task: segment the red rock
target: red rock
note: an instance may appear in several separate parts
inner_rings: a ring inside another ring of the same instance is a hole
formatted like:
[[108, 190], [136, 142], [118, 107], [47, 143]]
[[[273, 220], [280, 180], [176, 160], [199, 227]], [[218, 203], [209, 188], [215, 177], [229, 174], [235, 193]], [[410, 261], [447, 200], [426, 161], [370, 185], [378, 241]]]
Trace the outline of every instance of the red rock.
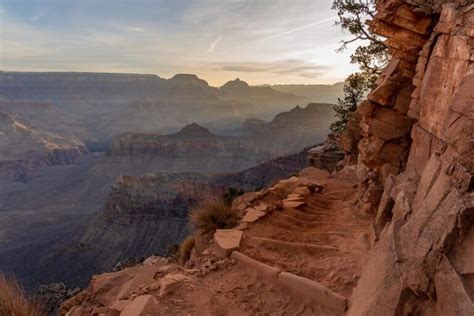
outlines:
[[127, 299], [132, 293], [140, 288], [148, 285], [154, 282], [154, 277], [158, 271], [159, 267], [155, 265], [142, 265], [138, 270], [133, 278], [127, 282], [122, 286], [117, 298], [119, 300]]
[[289, 200], [283, 200], [283, 207], [286, 208], [294, 208], [296, 209], [301, 208], [305, 206], [305, 202], [301, 201]]
[[242, 222], [248, 223], [252, 223], [265, 216], [266, 214], [265, 212], [258, 210], [257, 210], [254, 208], [250, 208], [246, 210], [248, 211], [242, 219]]
[[293, 189], [293, 194], [301, 195], [302, 196], [306, 197], [311, 195], [311, 191], [305, 186], [296, 187], [294, 191]]
[[165, 295], [169, 294], [174, 288], [180, 284], [187, 282], [188, 282], [192, 279], [181, 273], [175, 273], [173, 274], [169, 274], [163, 277], [160, 282], [160, 291], [159, 296], [162, 297]]
[[214, 235], [214, 239], [216, 243], [216, 249], [220, 257], [227, 257], [235, 250], [239, 249], [240, 244], [242, 237], [242, 231], [234, 229], [217, 229]]
[[330, 173], [328, 171], [312, 167], [308, 167], [299, 172], [299, 176], [303, 178], [307, 178], [313, 180], [318, 180], [330, 177]]
[[130, 304], [126, 306], [120, 314], [120, 316], [147, 316], [158, 315], [160, 312], [158, 303], [155, 298], [151, 295], [144, 295], [140, 296], [137, 296]]

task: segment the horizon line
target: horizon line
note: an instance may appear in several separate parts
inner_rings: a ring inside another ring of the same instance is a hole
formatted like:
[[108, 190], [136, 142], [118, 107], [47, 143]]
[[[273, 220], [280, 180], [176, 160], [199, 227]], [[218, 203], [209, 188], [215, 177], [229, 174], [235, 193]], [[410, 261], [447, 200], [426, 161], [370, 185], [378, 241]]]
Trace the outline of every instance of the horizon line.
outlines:
[[[55, 71], [57, 70], [35, 71], [13, 70], [8, 70], [0, 69], [0, 74], [3, 73], [47, 73], [52, 74], [56, 73], [71, 74], [102, 74], [133, 75], [140, 75], [155, 76], [161, 79], [165, 80], [169, 80], [178, 75], [193, 75], [202, 80], [206, 81], [210, 87], [216, 87], [209, 84], [208, 80], [205, 79], [196, 74], [190, 73], [177, 73], [170, 77], [169, 78], [163, 77], [156, 73], [125, 72], [107, 72], [99, 71], [101, 72], [87, 71], [78, 71], [70, 70], [72, 71], [65, 70]], [[255, 86], [253, 87], [262, 86], [271, 86], [286, 85], [309, 86], [319, 85], [326, 86], [332, 86], [344, 82], [344, 80], [338, 80], [332, 83], [306, 83], [302, 84], [294, 83], [277, 83], [271, 84], [265, 83], [253, 84], [249, 84], [249, 86]], [[247, 81], [241, 79], [241, 77], [236, 77], [236, 78], [228, 80], [219, 87], [224, 85], [229, 82], [233, 81], [237, 79], [247, 83]]]

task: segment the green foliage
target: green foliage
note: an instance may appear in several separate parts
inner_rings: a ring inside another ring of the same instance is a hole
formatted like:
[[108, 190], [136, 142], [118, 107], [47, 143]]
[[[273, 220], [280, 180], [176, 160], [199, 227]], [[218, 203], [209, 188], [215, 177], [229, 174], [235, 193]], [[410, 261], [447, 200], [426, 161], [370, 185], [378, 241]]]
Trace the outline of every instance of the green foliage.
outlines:
[[381, 37], [372, 32], [369, 26], [370, 20], [374, 18], [376, 11], [375, 0], [334, 0], [332, 7], [337, 12], [339, 20], [336, 23], [342, 30], [350, 33], [353, 37], [351, 39], [341, 41], [341, 46], [338, 51], [346, 49], [348, 45], [354, 42], [360, 42], [364, 44], [356, 48], [355, 52], [351, 56], [351, 63], [359, 65], [360, 72], [352, 74], [347, 78], [344, 89], [344, 99], [338, 99], [338, 103], [334, 108], [336, 112], [337, 121], [331, 125], [332, 132], [343, 132], [350, 114], [355, 111], [360, 103], [364, 99], [367, 92], [373, 88], [376, 80], [382, 69], [388, 62], [387, 48]]
[[217, 199], [212, 197], [208, 197], [192, 209], [189, 214], [189, 221], [194, 228], [204, 233], [209, 233], [213, 232], [217, 229], [221, 229], [234, 227], [237, 223], [238, 219], [237, 216], [228, 203], [222, 199]]
[[337, 119], [331, 126], [331, 130], [334, 132], [342, 132], [344, 129], [349, 118], [349, 115], [357, 109], [357, 107], [364, 98], [367, 92], [370, 88], [370, 80], [368, 80], [364, 73], [354, 73], [347, 78], [346, 83], [343, 89], [344, 93], [344, 99], [339, 98], [337, 103], [334, 107], [336, 114]]
[[233, 187], [230, 187], [224, 195], [223, 197], [225, 202], [230, 205], [231, 205], [233, 200], [239, 196], [243, 195], [244, 193], [244, 191], [240, 189], [237, 189]]

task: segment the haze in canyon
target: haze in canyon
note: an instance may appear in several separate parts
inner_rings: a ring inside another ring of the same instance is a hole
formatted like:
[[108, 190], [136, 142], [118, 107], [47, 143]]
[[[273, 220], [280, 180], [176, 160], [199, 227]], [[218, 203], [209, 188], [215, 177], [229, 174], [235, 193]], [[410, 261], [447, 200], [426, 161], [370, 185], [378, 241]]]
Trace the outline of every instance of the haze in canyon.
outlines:
[[473, 311], [472, 220], [472, 56], [474, 21], [472, 0], [288, 1], [284, 0], [72, 1], [0, 1], [0, 292], [0, 304], [4, 275], [15, 277], [31, 299], [43, 305], [45, 315], [93, 316], [98, 315], [245, 315], [264, 314], [343, 315], [468, 314]]

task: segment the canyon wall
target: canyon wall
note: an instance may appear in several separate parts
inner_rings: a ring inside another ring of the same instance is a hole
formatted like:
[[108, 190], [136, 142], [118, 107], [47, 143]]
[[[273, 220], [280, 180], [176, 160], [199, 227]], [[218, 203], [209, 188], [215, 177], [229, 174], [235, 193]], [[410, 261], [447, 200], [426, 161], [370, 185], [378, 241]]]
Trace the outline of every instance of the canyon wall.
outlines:
[[473, 295], [474, 291], [474, 180], [474, 93], [474, 4], [470, 1], [418, 1], [386, 0], [377, 2], [378, 13], [370, 25], [375, 32], [387, 38], [386, 43], [392, 58], [380, 77], [375, 88], [357, 111], [361, 116], [362, 139], [359, 145], [358, 171], [360, 179], [360, 211], [376, 214], [373, 231], [374, 248], [349, 304], [348, 315], [388, 315], [411, 314], [468, 315], [474, 311]]
[[67, 137], [51, 132], [31, 128], [15, 120], [12, 116], [5, 112], [0, 111], [0, 180], [24, 180], [28, 173], [41, 167], [46, 166], [65, 165], [73, 163], [88, 152], [84, 143], [74, 136]]

